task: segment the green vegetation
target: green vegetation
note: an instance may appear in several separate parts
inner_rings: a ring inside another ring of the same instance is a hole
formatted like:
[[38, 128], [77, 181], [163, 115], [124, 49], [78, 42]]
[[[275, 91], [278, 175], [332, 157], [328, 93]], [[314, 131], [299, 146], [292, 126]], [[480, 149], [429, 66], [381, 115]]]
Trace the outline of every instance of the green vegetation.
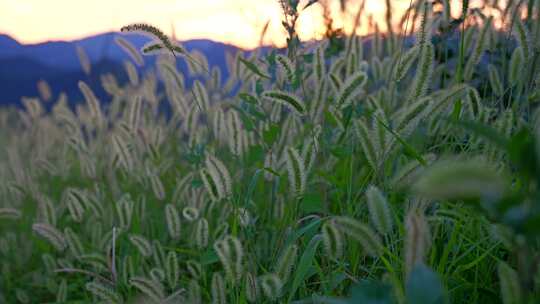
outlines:
[[[288, 38], [287, 52], [239, 54], [228, 57], [230, 77], [222, 84], [219, 70], [211, 67], [199, 52], [189, 52], [154, 27], [142, 24], [126, 26], [123, 31], [141, 31], [155, 38], [143, 51], [159, 56], [154, 73], [139, 75], [133, 63], [125, 63], [130, 82], [120, 85], [111, 74], [103, 76], [103, 86], [110, 95], [110, 102], [101, 103], [86, 83], [78, 83], [86, 101], [72, 111], [62, 95], [47, 114], [39, 98], [24, 98], [25, 110], [1, 109], [0, 118], [0, 303], [517, 303], [540, 302], [540, 111], [536, 108], [540, 97], [540, 1], [509, 1], [506, 6], [485, 2], [485, 10], [470, 8], [465, 0], [460, 18], [451, 18], [449, 1], [415, 1], [402, 19], [401, 30], [381, 34], [377, 29], [372, 37], [346, 36], [327, 19], [327, 40], [302, 45], [295, 32], [296, 19], [315, 2], [281, 1]], [[197, 81], [188, 89], [176, 67], [177, 60], [186, 60]], [[117, 40], [138, 66], [144, 61], [126, 39]], [[171, 108], [169, 117], [160, 110], [165, 103]], [[498, 13], [496, 19], [484, 15], [490, 11]], [[387, 18], [392, 18], [389, 0]]]

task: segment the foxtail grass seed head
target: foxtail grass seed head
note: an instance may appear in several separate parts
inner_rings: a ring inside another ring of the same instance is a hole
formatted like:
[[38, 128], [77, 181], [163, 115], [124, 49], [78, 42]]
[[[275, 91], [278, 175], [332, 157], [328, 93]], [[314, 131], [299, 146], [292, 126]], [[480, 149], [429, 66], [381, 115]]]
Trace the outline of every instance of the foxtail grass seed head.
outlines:
[[509, 250], [512, 250], [515, 244], [515, 235], [511, 229], [501, 224], [492, 224], [490, 228], [490, 232], [493, 238], [497, 241], [501, 242], [504, 247]]
[[97, 281], [93, 281], [86, 284], [85, 286], [88, 291], [98, 299], [107, 303], [118, 303], [118, 304], [123, 302], [121, 295], [117, 293], [111, 288]]
[[352, 103], [354, 98], [359, 95], [365, 85], [367, 81], [367, 74], [362, 71], [359, 71], [348, 77], [345, 82], [341, 87], [338, 96], [337, 94], [336, 104], [338, 108], [343, 109], [348, 106]]
[[227, 116], [227, 126], [229, 141], [229, 146], [231, 151], [235, 156], [240, 157], [243, 155], [243, 145], [244, 147], [243, 139], [244, 141], [243, 132], [244, 132], [240, 117], [237, 111], [229, 110]]
[[150, 242], [145, 238], [141, 235], [131, 234], [128, 238], [132, 244], [136, 247], [139, 253], [140, 254], [144, 257], [150, 257], [152, 254], [152, 246]]
[[[89, 253], [81, 255], [79, 258], [82, 264], [89, 266], [89, 267], [94, 269], [98, 272], [106, 271], [108, 268], [109, 264], [107, 258], [104, 254], [99, 253], [95, 252], [97, 253]], [[110, 249], [107, 251], [111, 251]]]
[[130, 104], [129, 121], [129, 125], [131, 129], [131, 132], [135, 134], [139, 129], [142, 115], [141, 110], [143, 105], [141, 96], [136, 96], [133, 100], [131, 106]]
[[522, 78], [523, 74], [521, 73], [521, 69], [524, 63], [525, 63], [525, 59], [523, 55], [524, 53], [520, 46], [513, 51], [508, 68], [508, 80], [511, 85], [515, 86], [519, 84]]
[[472, 77], [474, 69], [479, 62], [484, 51], [487, 47], [488, 39], [487, 35], [492, 23], [492, 17], [489, 17], [485, 22], [485, 23], [477, 38], [475, 46], [471, 55], [465, 67], [465, 79], [469, 79]]
[[182, 212], [183, 218], [189, 222], [193, 222], [199, 219], [200, 213], [198, 209], [193, 207], [187, 207], [182, 210]]
[[[267, 168], [276, 171], [277, 163], [277, 157], [275, 153], [271, 150], [265, 155], [264, 164], [264, 168]], [[265, 170], [264, 176], [267, 181], [272, 181], [275, 177], [275, 175]]]
[[90, 75], [91, 71], [91, 63], [86, 52], [81, 46], [77, 46], [76, 49], [79, 61], [83, 70], [86, 75]]
[[94, 93], [86, 83], [82, 81], [79, 81], [78, 85], [80, 90], [82, 93], [85, 99], [92, 118], [98, 120], [100, 123], [102, 116], [100, 105], [100, 101], [97, 98]]
[[514, 270], [506, 263], [502, 261], [498, 264], [497, 270], [500, 286], [500, 290], [502, 298], [502, 302], [505, 304], [514, 304], [523, 303], [523, 293], [522, 289], [520, 285], [520, 278], [515, 270]]
[[404, 78], [411, 68], [413, 64], [418, 57], [420, 48], [418, 46], [414, 46], [408, 50], [402, 55], [398, 57], [398, 65], [396, 69], [395, 75], [395, 79], [396, 81], [400, 81]]
[[435, 56], [435, 50], [433, 44], [430, 42], [421, 47], [420, 53], [420, 57], [413, 84], [410, 90], [409, 99], [407, 100], [413, 101], [418, 98], [422, 97], [427, 93], [429, 86], [434, 67], [433, 63]]
[[195, 243], [199, 249], [202, 249], [208, 247], [209, 233], [208, 221], [204, 218], [202, 218], [197, 221], [195, 228]]
[[224, 223], [219, 224], [217, 228], [213, 231], [212, 236], [214, 240], [221, 240], [226, 237], [229, 233], [230, 228], [228, 223], [226, 222], [222, 222]]
[[333, 219], [335, 223], [337, 229], [342, 233], [352, 238], [361, 244], [363, 251], [371, 256], [375, 257], [381, 254], [383, 247], [379, 238], [373, 230], [366, 225], [350, 217], [342, 216], [338, 216]]
[[242, 227], [246, 227], [250, 225], [252, 221], [251, 215], [250, 214], [248, 210], [243, 208], [238, 208], [238, 211], [237, 211], [239, 223]]
[[244, 251], [241, 243], [239, 239], [235, 237], [231, 236], [227, 236], [220, 240], [219, 240], [214, 243], [214, 248], [219, 258], [224, 269], [226, 275], [229, 280], [234, 284], [239, 281], [242, 275], [243, 271], [243, 261]]
[[50, 254], [46, 253], [41, 255], [41, 259], [42, 261], [47, 274], [52, 274], [57, 267], [57, 263], [53, 256]]
[[226, 287], [225, 282], [222, 275], [219, 273], [215, 273], [212, 275], [211, 286], [212, 304], [225, 304], [227, 303], [226, 292]]
[[306, 174], [309, 174], [315, 163], [317, 155], [318, 149], [318, 139], [316, 138], [311, 138], [307, 140], [303, 148], [302, 153], [302, 157], [305, 161]]
[[136, 68], [131, 62], [127, 61], [124, 64], [124, 68], [128, 77], [129, 81], [132, 86], [137, 86], [139, 83], [139, 77], [138, 72]]
[[276, 265], [275, 272], [279, 277], [284, 284], [288, 280], [291, 273], [292, 272], [297, 259], [298, 253], [298, 246], [293, 244], [285, 248], [282, 253]]
[[44, 80], [40, 80], [37, 82], [37, 86], [38, 92], [42, 100], [46, 102], [50, 101], [52, 97], [52, 94], [51, 89], [48, 83]]
[[414, 190], [419, 194], [427, 198], [455, 200], [456, 199], [495, 199], [501, 197], [507, 187], [502, 176], [491, 166], [482, 161], [474, 160], [469, 161], [447, 160], [445, 161], [440, 161], [427, 168], [413, 186]]
[[164, 186], [160, 178], [157, 174], [150, 174], [149, 179], [150, 179], [151, 187], [155, 197], [159, 200], [161, 201], [165, 199], [166, 195], [165, 191]]
[[197, 279], [201, 278], [202, 274], [203, 274], [202, 269], [202, 267], [200, 263], [193, 260], [189, 260], [186, 262], [186, 266], [188, 271], [192, 278]]
[[430, 1], [419, 2], [422, 4], [421, 11], [422, 14], [420, 28], [417, 34], [416, 44], [423, 48], [428, 41], [430, 41], [431, 37], [433, 21], [432, 14], [432, 5]]
[[521, 18], [515, 18], [514, 25], [514, 35], [518, 43], [519, 48], [522, 54], [524, 62], [528, 62], [531, 56], [532, 50], [530, 36], [529, 32], [527, 27]]
[[166, 261], [166, 256], [165, 251], [162, 244], [159, 240], [155, 239], [153, 240], [152, 241], [152, 257], [155, 265], [160, 268], [162, 269], [165, 267]]
[[121, 274], [122, 283], [126, 285], [129, 285], [129, 280], [130, 278], [135, 276], [135, 267], [132, 256], [127, 255], [125, 256], [124, 256], [122, 260], [121, 271], [120, 276]]
[[209, 109], [210, 105], [210, 101], [208, 93], [205, 87], [200, 81], [196, 80], [194, 84], [193, 91], [194, 98], [196, 103], [197, 103], [201, 110], [206, 111]]
[[303, 100], [300, 98], [289, 93], [282, 91], [274, 90], [270, 90], [272, 91], [267, 91], [263, 92], [262, 96], [272, 102], [275, 102], [285, 106], [296, 114], [302, 116], [306, 114], [307, 108]]
[[0, 208], [0, 219], [3, 220], [8, 219], [15, 220], [21, 218], [22, 214], [22, 212], [17, 209], [13, 208]]
[[406, 232], [404, 253], [405, 259], [405, 273], [407, 277], [414, 267], [419, 263], [423, 263], [431, 244], [431, 237], [428, 223], [423, 213], [415, 209], [411, 209], [406, 216], [405, 223], [405, 232]]
[[217, 191], [218, 197], [221, 199], [228, 197], [232, 194], [232, 182], [230, 174], [228, 170], [224, 164], [220, 160], [213, 156], [208, 155], [205, 161], [205, 164], [209, 174]]
[[178, 205], [179, 205], [184, 198], [189, 189], [190, 184], [192, 181], [194, 175], [190, 172], [191, 173], [187, 174], [181, 178], [177, 179], [175, 188], [173, 192], [172, 203]]
[[288, 57], [281, 54], [276, 55], [276, 61], [280, 67], [283, 73], [286, 77], [289, 82], [289, 83], [293, 83], [295, 78], [295, 70], [294, 65]]
[[258, 301], [260, 295], [260, 291], [259, 284], [256, 277], [251, 273], [246, 273], [245, 280], [244, 291], [247, 299], [249, 303], [254, 303]]
[[161, 303], [165, 297], [164, 294], [164, 288], [161, 283], [152, 280], [145, 277], [138, 276], [130, 279], [129, 282], [131, 286], [132, 286], [154, 301]]
[[393, 221], [389, 204], [386, 198], [380, 190], [375, 186], [369, 186], [366, 192], [367, 201], [370, 218], [373, 224], [377, 230], [380, 234], [387, 234], [391, 232], [393, 227]]
[[156, 282], [161, 283], [165, 281], [165, 273], [163, 269], [157, 267], [150, 269], [149, 275], [152, 281]]
[[171, 52], [173, 54], [178, 53], [183, 55], [187, 52], [181, 47], [173, 44], [171, 41], [161, 30], [154, 26], [146, 24], [130, 24], [132, 25], [125, 26], [121, 28], [121, 32], [125, 32], [127, 33], [132, 32], [136, 32], [148, 35], [152, 38], [156, 38], [159, 42], [159, 44], [154, 44], [151, 46], [147, 46], [143, 52], [143, 53], [150, 52], [154, 50], [158, 50], [164, 48]]
[[188, 291], [187, 297], [188, 303], [198, 304], [202, 303], [201, 299], [202, 297], [201, 292], [201, 288], [199, 284], [196, 280], [190, 280], [188, 286]]
[[324, 249], [329, 257], [331, 257], [335, 259], [339, 259], [343, 254], [343, 250], [344, 246], [343, 237], [342, 233], [338, 230], [334, 222], [330, 220], [324, 223], [321, 229], [322, 238]]
[[171, 238], [176, 240], [180, 238], [181, 228], [180, 216], [179, 215], [177, 210], [175, 206], [171, 204], [167, 204], [165, 207], [165, 217], [168, 231]]
[[138, 51], [135, 46], [134, 46], [127, 40], [121, 37], [115, 37], [115, 43], [123, 49], [139, 67], [144, 65], [144, 61], [142, 57]]
[[167, 282], [170, 288], [174, 289], [177, 286], [180, 275], [180, 268], [177, 255], [174, 251], [170, 251], [167, 255], [166, 267], [165, 267]]
[[325, 52], [326, 44], [322, 43], [315, 51], [315, 57], [313, 63], [313, 68], [317, 82], [320, 83], [325, 76], [326, 74], [326, 69]]
[[283, 196], [278, 196], [280, 197], [277, 197], [274, 203], [272, 212], [273, 216], [274, 219], [279, 220], [277, 219], [282, 219], [285, 213], [285, 200]]
[[212, 177], [208, 170], [204, 168], [200, 170], [200, 176], [207, 191], [212, 201], [216, 201], [220, 200], [220, 194], [218, 189], [218, 185]]
[[83, 201], [86, 201], [87, 199], [86, 195], [82, 192], [74, 189], [68, 189], [66, 193], [66, 197], [67, 205], [69, 212], [73, 220], [77, 222], [82, 222], [84, 216], [85, 210], [83, 203]]
[[375, 137], [373, 136], [372, 132], [367, 125], [363, 119], [359, 119], [354, 122], [354, 129], [360, 143], [366, 159], [368, 163], [372, 168], [373, 170], [377, 170], [379, 165], [378, 162], [375, 145], [373, 141]]
[[74, 268], [74, 267], [73, 263], [69, 260], [64, 258], [58, 258], [57, 261], [58, 267], [61, 268], [66, 269], [70, 269]]
[[68, 289], [67, 280], [65, 279], [63, 279], [58, 286], [56, 294], [56, 300], [58, 303], [62, 303], [67, 302], [68, 296]]
[[497, 69], [493, 64], [489, 64], [488, 67], [488, 74], [490, 85], [492, 89], [496, 96], [502, 96], [504, 92], [504, 88], [500, 77]]
[[21, 303], [25, 304], [30, 303], [30, 298], [28, 294], [25, 290], [18, 288], [16, 288], [15, 291], [15, 296], [17, 299], [19, 303]]
[[277, 274], [268, 274], [263, 276], [260, 279], [261, 285], [264, 295], [268, 298], [272, 300], [274, 300], [280, 297], [282, 292], [283, 283]]
[[64, 230], [64, 234], [67, 245], [69, 250], [73, 256], [77, 258], [83, 255], [84, 251], [82, 243], [77, 233], [74, 232], [71, 228], [67, 227]]
[[134, 204], [129, 195], [130, 194], [127, 194], [123, 196], [117, 201], [116, 205], [116, 209], [118, 217], [119, 223], [119, 228], [127, 230], [130, 226], [134, 211]]
[[296, 149], [292, 147], [288, 147], [285, 151], [286, 155], [286, 162], [289, 181], [290, 189], [294, 196], [299, 197], [303, 196], [305, 191], [307, 182], [307, 178], [305, 164], [305, 160], [301, 157], [299, 153]]
[[133, 157], [128, 144], [123, 137], [119, 134], [113, 134], [111, 138], [112, 145], [114, 153], [115, 163], [122, 167], [128, 171], [131, 171], [134, 161]]
[[41, 237], [48, 241], [55, 249], [59, 251], [63, 251], [67, 246], [64, 236], [60, 231], [53, 226], [45, 223], [36, 223], [32, 225], [32, 230]]
[[328, 77], [324, 76], [318, 84], [316, 89], [316, 93], [314, 99], [310, 103], [309, 108], [309, 112], [310, 118], [313, 123], [318, 124], [322, 123], [323, 117], [324, 112], [327, 106], [327, 102], [329, 91], [329, 86], [330, 86]]

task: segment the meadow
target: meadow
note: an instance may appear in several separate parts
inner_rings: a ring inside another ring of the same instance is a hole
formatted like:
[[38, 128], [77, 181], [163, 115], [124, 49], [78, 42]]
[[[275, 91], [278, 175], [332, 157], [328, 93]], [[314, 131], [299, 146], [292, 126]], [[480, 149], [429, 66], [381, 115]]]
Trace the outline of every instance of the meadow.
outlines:
[[[45, 110], [46, 84], [41, 85], [42, 96], [23, 99], [24, 108], [0, 108], [0, 303], [381, 303], [484, 303], [525, 304], [540, 303], [540, 111], [540, 1], [485, 1], [483, 9], [471, 8], [465, 0], [457, 17], [450, 13], [451, 1], [411, 1], [411, 8], [403, 15], [400, 29], [382, 33], [375, 24], [371, 36], [346, 35], [333, 27], [330, 18], [325, 40], [300, 43], [294, 28], [302, 11], [320, 3], [282, 0], [284, 30], [288, 48], [232, 54], [228, 58], [229, 77], [223, 81], [220, 70], [210, 66], [201, 52], [189, 52], [158, 29], [146, 24], [125, 25], [123, 33], [148, 35], [153, 41], [139, 51], [119, 35], [117, 41], [132, 58], [125, 65], [129, 81], [121, 84], [113, 75], [103, 75], [102, 84], [110, 100], [99, 100], [84, 80], [78, 83], [85, 100], [71, 109], [64, 94], [55, 98], [51, 111]], [[197, 80], [188, 88], [176, 65], [184, 59]], [[159, 57], [152, 71], [141, 75], [136, 68], [145, 64], [146, 55]], [[388, 0], [387, 21], [393, 18]], [[82, 53], [82, 65], [91, 70]]]

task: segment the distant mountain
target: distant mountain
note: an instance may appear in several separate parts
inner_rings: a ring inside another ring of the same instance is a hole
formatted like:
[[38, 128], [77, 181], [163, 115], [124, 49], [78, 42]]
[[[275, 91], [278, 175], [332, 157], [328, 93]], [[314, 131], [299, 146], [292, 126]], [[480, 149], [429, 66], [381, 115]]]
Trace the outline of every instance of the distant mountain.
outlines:
[[14, 49], [21, 47], [21, 45], [14, 39], [7, 35], [1, 34], [0, 35], [0, 53], [1, 55], [3, 51]]
[[[36, 82], [42, 79], [47, 80], [55, 95], [65, 91], [70, 97], [81, 98], [76, 83], [81, 80], [89, 81], [89, 77], [83, 73], [76, 50], [77, 46], [83, 47], [92, 64], [92, 73], [90, 80], [95, 78], [96, 86], [92, 88], [100, 91], [99, 76], [104, 73], [113, 73], [118, 79], [126, 79], [123, 67], [123, 62], [131, 58], [115, 43], [114, 38], [119, 35], [132, 43], [135, 47], [140, 48], [151, 39], [141, 35], [124, 35], [117, 33], [106, 33], [74, 41], [52, 41], [43, 43], [24, 45], [6, 35], [0, 35], [0, 105], [13, 104], [20, 104], [21, 96], [37, 96]], [[239, 50], [237, 47], [209, 40], [200, 39], [183, 42], [184, 47], [190, 51], [197, 49], [206, 56], [210, 65], [219, 67], [222, 71], [222, 78], [227, 77], [226, 58], [227, 51], [233, 53]], [[153, 67], [155, 56], [144, 56], [146, 69]], [[187, 74], [187, 66], [184, 61], [180, 59], [178, 67], [183, 73]], [[192, 79], [187, 77], [187, 84], [191, 83]]]
[[[78, 87], [78, 83], [81, 79], [91, 86], [100, 99], [105, 100], [106, 94], [102, 88], [100, 82], [100, 75], [107, 73], [111, 73], [118, 76], [119, 81], [124, 82], [128, 80], [125, 74], [124, 76], [123, 66], [117, 62], [106, 59], [94, 64], [92, 68], [94, 72], [90, 75], [86, 75], [82, 70], [71, 70], [55, 69], [34, 60], [23, 57], [14, 57], [10, 59], [0, 59], [0, 82], [1, 86], [0, 95], [0, 105], [20, 105], [20, 99], [24, 96], [38, 96], [37, 86], [37, 82], [42, 79], [47, 81], [55, 98], [62, 92], [66, 93], [70, 98], [70, 102], [81, 101], [82, 97]], [[7, 66], [18, 67], [11, 69], [3, 69]]]

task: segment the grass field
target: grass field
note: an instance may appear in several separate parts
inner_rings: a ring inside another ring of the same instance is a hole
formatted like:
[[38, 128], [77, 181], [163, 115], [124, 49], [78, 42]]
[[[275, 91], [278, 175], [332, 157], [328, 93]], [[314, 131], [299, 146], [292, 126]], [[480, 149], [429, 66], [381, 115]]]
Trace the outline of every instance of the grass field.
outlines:
[[[329, 31], [326, 40], [301, 44], [295, 34], [295, 23], [302, 10], [295, 1], [282, 1], [288, 49], [228, 56], [230, 77], [222, 83], [219, 69], [209, 67], [205, 57], [186, 51], [156, 28], [146, 25], [127, 25], [122, 31], [147, 33], [155, 41], [139, 53], [125, 41], [121, 42], [134, 61], [126, 64], [129, 83], [118, 83], [111, 74], [102, 79], [110, 100], [103, 104], [83, 81], [78, 84], [86, 100], [72, 110], [63, 96], [48, 113], [39, 97], [24, 99], [24, 110], [0, 109], [0, 303], [505, 303], [540, 303], [540, 112], [536, 109], [540, 98], [540, 1], [485, 2], [485, 10], [470, 9], [465, 2], [460, 17], [450, 17], [449, 2], [412, 2], [399, 31], [362, 37]], [[185, 59], [199, 80], [187, 88], [175, 63]], [[139, 75], [134, 65], [143, 61], [142, 53], [159, 58], [151, 74]], [[498, 12], [494, 18], [483, 13]]]

